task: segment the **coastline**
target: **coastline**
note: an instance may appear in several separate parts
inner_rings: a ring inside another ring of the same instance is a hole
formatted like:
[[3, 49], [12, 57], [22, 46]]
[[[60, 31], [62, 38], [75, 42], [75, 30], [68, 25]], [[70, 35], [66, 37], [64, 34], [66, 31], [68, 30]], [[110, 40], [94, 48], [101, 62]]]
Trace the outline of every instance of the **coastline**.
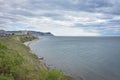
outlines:
[[[29, 47], [31, 53], [37, 56], [38, 58], [38, 59], [46, 70], [52, 70], [48, 67], [50, 66], [46, 66], [48, 65], [44, 62], [42, 61], [44, 60], [39, 58], [43, 58], [38, 56], [34, 53], [33, 52], [30, 47], [29, 45], [33, 42], [39, 40], [41, 38], [37, 38], [37, 39], [31, 41], [27, 41], [23, 43], [25, 46]], [[73, 77], [69, 76], [68, 76], [64, 74], [64, 77], [65, 79], [66, 80], [75, 80]], [[64, 80], [63, 78], [59, 80]]]
[[29, 45], [34, 41], [40, 40], [38, 39], [34, 39], [36, 40], [28, 41], [24, 42], [23, 44], [26, 46], [30, 48]]
[[38, 60], [39, 62], [40, 60], [40, 62], [43, 66], [45, 70], [49, 70], [48, 65], [47, 67], [46, 63], [43, 62], [42, 59], [41, 59], [34, 53], [32, 51], [29, 45], [34, 41], [36, 41], [40, 39], [35, 39], [35, 40], [23, 42], [25, 43], [22, 43], [30, 49], [30, 53], [31, 53], [37, 56]]
[[[33, 41], [37, 39], [37, 38], [33, 37], [35, 36], [29, 35], [23, 35], [19, 36], [13, 35], [14, 36], [9, 36], [4, 38], [0, 38], [0, 49], [1, 47], [0, 52], [1, 50], [0, 55], [4, 56], [0, 58], [1, 63], [0, 66], [4, 66], [2, 67], [0, 69], [1, 70], [3, 71], [0, 71], [0, 80], [74, 80], [70, 77], [65, 75], [60, 71], [55, 69], [48, 69], [46, 64], [41, 61], [38, 56], [33, 53], [30, 48], [30, 47], [25, 45], [24, 42], [30, 41]], [[5, 64], [6, 68], [4, 67]], [[28, 42], [29, 45], [30, 42]]]

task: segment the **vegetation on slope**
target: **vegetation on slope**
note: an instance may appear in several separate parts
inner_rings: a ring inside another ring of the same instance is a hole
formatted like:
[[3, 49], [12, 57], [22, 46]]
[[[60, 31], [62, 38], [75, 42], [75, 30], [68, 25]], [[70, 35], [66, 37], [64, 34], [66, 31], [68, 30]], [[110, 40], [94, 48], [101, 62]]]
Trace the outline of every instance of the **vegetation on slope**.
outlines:
[[34, 54], [32, 54], [29, 48], [23, 44], [23, 42], [35, 39], [35, 37], [28, 35], [30, 36], [25, 36], [26, 35], [22, 36], [11, 36], [4, 38], [0, 39], [0, 80], [73, 80], [69, 77], [65, 77], [62, 72], [61, 72], [57, 70], [48, 70], [44, 64], [40, 61], [39, 61], [38, 57]]

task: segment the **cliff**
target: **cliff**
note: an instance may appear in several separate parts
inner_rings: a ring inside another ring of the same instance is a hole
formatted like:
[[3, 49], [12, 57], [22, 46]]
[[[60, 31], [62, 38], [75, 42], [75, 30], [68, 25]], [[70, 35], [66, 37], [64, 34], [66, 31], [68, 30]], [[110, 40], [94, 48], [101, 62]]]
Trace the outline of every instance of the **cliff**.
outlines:
[[63, 76], [65, 75], [61, 72], [57, 70], [48, 70], [44, 63], [43, 64], [35, 54], [31, 53], [30, 48], [24, 45], [23, 42], [31, 40], [36, 39], [35, 37], [30, 35], [28, 37], [27, 35], [19, 36], [12, 35], [4, 38], [0, 38], [0, 64], [1, 62], [0, 67], [0, 80], [72, 80], [72, 78], [71, 77]]

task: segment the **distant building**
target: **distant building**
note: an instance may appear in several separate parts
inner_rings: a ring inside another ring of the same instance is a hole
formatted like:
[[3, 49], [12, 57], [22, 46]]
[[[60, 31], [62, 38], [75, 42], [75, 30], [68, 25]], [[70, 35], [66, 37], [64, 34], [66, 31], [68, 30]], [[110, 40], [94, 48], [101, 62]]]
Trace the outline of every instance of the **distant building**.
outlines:
[[28, 31], [24, 30], [20, 31], [14, 32], [15, 35], [28, 35]]
[[20, 32], [24, 35], [27, 35], [28, 33], [28, 31], [26, 30], [24, 30]]
[[6, 37], [7, 36], [7, 32], [3, 30], [0, 30], [0, 37]]
[[0, 32], [4, 32], [6, 30], [0, 30]]

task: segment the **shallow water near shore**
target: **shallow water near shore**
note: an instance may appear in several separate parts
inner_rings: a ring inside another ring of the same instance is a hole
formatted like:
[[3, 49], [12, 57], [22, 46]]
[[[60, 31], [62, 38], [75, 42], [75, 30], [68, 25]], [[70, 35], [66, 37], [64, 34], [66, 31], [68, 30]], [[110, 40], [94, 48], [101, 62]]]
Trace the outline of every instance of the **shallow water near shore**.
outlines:
[[32, 51], [36, 54], [41, 57], [44, 57], [44, 60], [43, 60], [47, 65], [50, 68], [55, 68], [61, 70], [66, 74], [73, 77], [77, 80], [120, 80], [120, 41], [120, 37], [40, 37], [40, 39], [36, 41], [32, 41], [29, 45]]

